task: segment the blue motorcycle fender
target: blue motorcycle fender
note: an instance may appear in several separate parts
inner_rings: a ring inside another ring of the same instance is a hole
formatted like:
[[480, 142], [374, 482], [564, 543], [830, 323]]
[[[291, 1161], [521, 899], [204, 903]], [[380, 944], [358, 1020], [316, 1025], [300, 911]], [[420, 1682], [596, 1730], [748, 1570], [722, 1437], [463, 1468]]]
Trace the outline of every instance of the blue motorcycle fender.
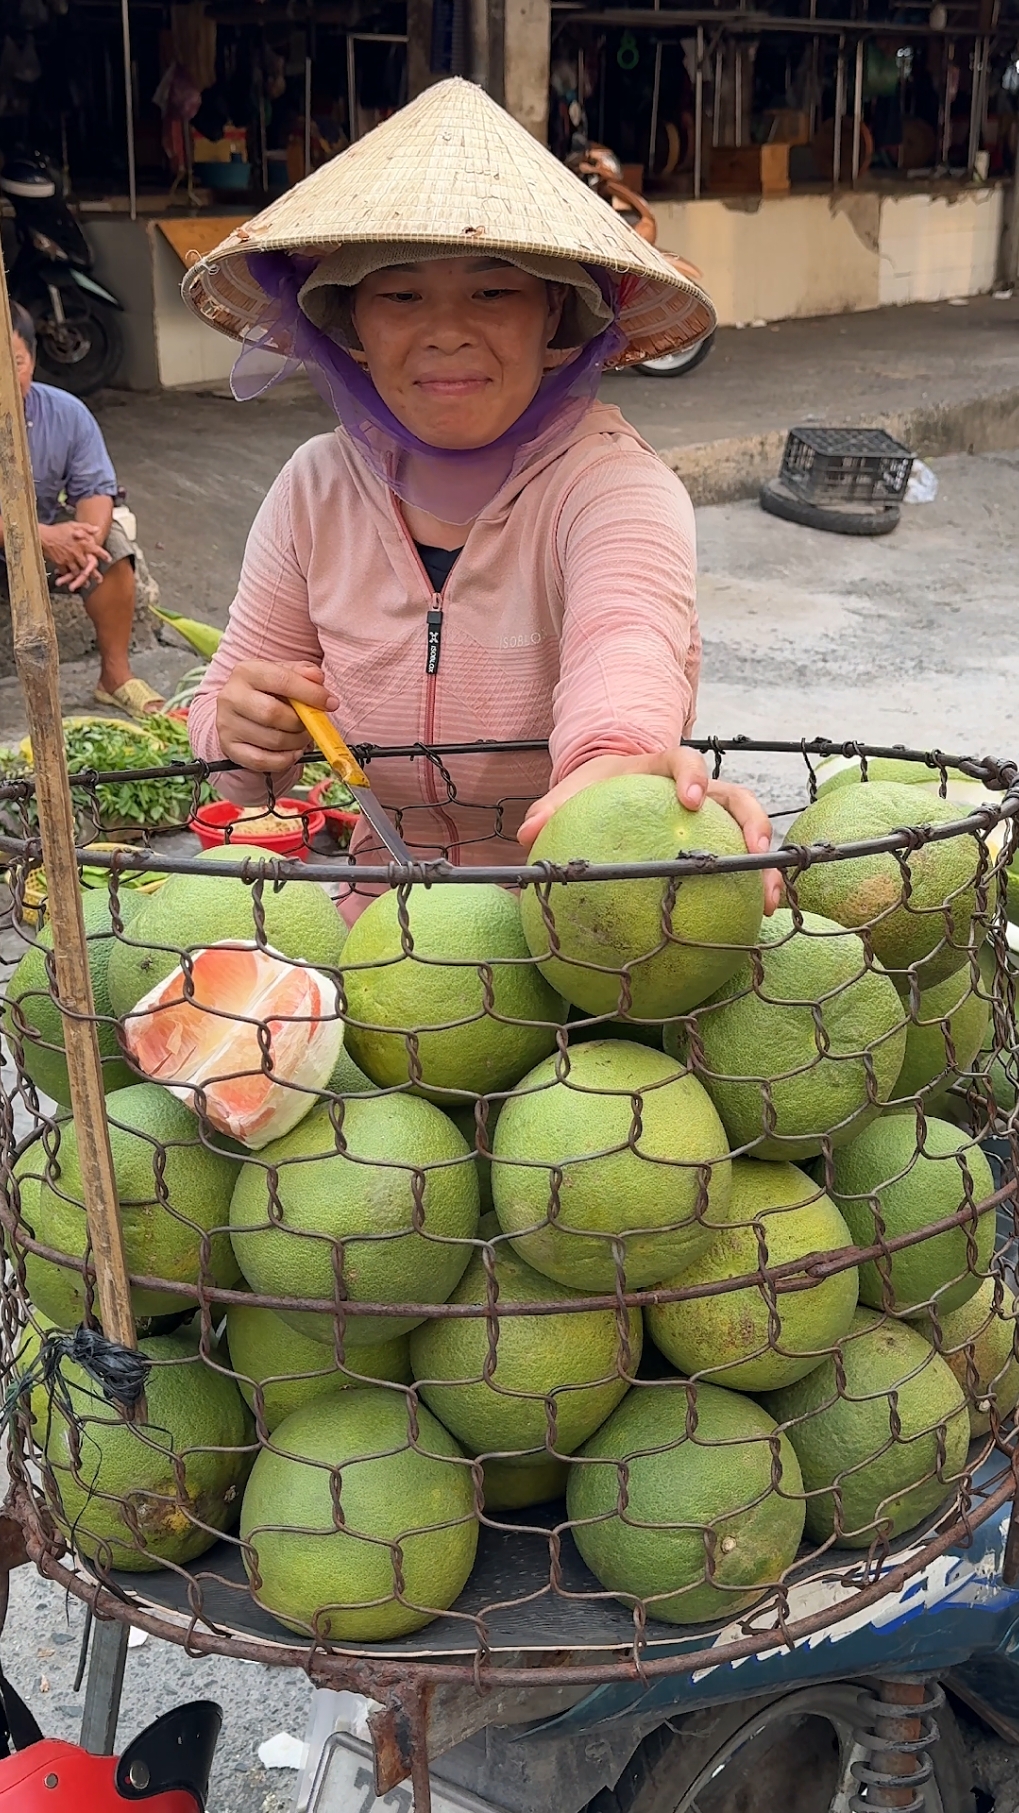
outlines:
[[83, 290], [123, 313], [123, 304], [109, 291], [86, 274], [76, 268], [72, 268], [71, 273], [74, 282]]
[[[1019, 1651], [1019, 1590], [1005, 1586], [1000, 1572], [1009, 1515], [1009, 1506], [975, 1530], [969, 1548], [947, 1552], [906, 1583], [900, 1592], [797, 1643], [794, 1649], [776, 1648], [740, 1662], [662, 1679], [645, 1688], [635, 1683], [602, 1686], [538, 1729], [559, 1731], [564, 1737], [621, 1719], [665, 1718], [715, 1704], [789, 1690], [811, 1684], [872, 1674], [880, 1668], [937, 1675], [980, 1653], [1014, 1657]], [[659, 1648], [659, 1654], [703, 1646], [703, 1636]]]

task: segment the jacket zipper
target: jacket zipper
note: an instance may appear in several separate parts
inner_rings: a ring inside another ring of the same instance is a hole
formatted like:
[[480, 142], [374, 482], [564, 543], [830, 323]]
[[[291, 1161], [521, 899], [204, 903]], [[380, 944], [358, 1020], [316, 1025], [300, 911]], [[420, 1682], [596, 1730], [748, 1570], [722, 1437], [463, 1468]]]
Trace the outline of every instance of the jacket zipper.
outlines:
[[[442, 589], [431, 593], [431, 604], [426, 615], [426, 681], [424, 743], [428, 748], [433, 744], [435, 732], [437, 677], [441, 648], [445, 590], [448, 580]], [[434, 765], [426, 757], [425, 795], [440, 821], [451, 853], [448, 860], [459, 867], [458, 828], [441, 808]], [[411, 555], [426, 584], [432, 584], [394, 497], [393, 509]]]

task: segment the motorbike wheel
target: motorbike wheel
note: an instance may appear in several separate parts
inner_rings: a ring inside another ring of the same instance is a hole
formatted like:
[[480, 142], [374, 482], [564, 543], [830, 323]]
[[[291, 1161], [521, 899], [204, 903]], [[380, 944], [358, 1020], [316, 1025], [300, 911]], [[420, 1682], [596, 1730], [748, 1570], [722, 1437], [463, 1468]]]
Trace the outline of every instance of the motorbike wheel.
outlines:
[[704, 362], [713, 347], [715, 336], [712, 332], [693, 348], [638, 363], [632, 368], [640, 374], [660, 378], [670, 378], [686, 375]]
[[[690, 1715], [657, 1728], [638, 1748], [614, 1789], [604, 1789], [588, 1806], [584, 1813], [776, 1813], [848, 1813], [851, 1794], [859, 1791], [850, 1766], [867, 1755], [855, 1740], [860, 1686], [845, 1682], [793, 1691], [778, 1698], [738, 1703]], [[929, 1749], [934, 1774], [923, 1790], [925, 1813], [971, 1813], [973, 1798], [962, 1741], [953, 1715], [947, 1705], [936, 1714], [940, 1737]]]
[[81, 313], [70, 317], [61, 325], [44, 315], [37, 315], [37, 372], [41, 381], [63, 388], [80, 397], [88, 396], [111, 382], [119, 367], [123, 356], [123, 337], [119, 319], [111, 310], [90, 306]]

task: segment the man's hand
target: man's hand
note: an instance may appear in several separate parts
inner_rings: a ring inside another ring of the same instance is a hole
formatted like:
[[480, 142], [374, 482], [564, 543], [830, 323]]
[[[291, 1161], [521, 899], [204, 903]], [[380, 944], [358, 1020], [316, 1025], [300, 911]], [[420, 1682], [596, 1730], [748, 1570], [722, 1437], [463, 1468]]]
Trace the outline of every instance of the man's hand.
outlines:
[[72, 592], [78, 591], [92, 579], [101, 564], [107, 564], [110, 558], [94, 525], [82, 521], [40, 526], [40, 539], [45, 558], [57, 571], [57, 585]]
[[[553, 814], [567, 799], [600, 780], [627, 773], [660, 775], [674, 779], [679, 802], [691, 811], [697, 811], [707, 796], [713, 799], [730, 814], [742, 830], [748, 852], [762, 854], [771, 848], [771, 823], [753, 793], [728, 781], [711, 781], [701, 754], [680, 745], [653, 755], [628, 757], [614, 756], [597, 757], [579, 767], [530, 807], [517, 838], [526, 851]], [[782, 899], [782, 879], [778, 871], [764, 872], [765, 912], [770, 916]]]
[[339, 699], [327, 689], [321, 667], [300, 662], [291, 666], [267, 661], [246, 661], [236, 665], [217, 699], [217, 732], [225, 756], [250, 772], [278, 775], [287, 773], [309, 745], [308, 733], [288, 701], [292, 698], [322, 711], [336, 711]]

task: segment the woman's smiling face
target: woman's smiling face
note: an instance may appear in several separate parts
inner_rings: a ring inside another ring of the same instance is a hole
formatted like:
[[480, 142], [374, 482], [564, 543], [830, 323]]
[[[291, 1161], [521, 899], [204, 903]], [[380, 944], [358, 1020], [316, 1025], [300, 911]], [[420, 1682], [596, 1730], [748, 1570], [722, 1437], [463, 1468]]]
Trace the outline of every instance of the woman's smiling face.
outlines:
[[352, 316], [376, 389], [395, 417], [423, 443], [449, 449], [471, 449], [491, 444], [513, 425], [535, 396], [542, 377], [547, 349], [559, 325], [563, 304], [557, 288], [499, 259], [478, 257], [442, 259], [393, 267], [364, 277], [354, 292]]

